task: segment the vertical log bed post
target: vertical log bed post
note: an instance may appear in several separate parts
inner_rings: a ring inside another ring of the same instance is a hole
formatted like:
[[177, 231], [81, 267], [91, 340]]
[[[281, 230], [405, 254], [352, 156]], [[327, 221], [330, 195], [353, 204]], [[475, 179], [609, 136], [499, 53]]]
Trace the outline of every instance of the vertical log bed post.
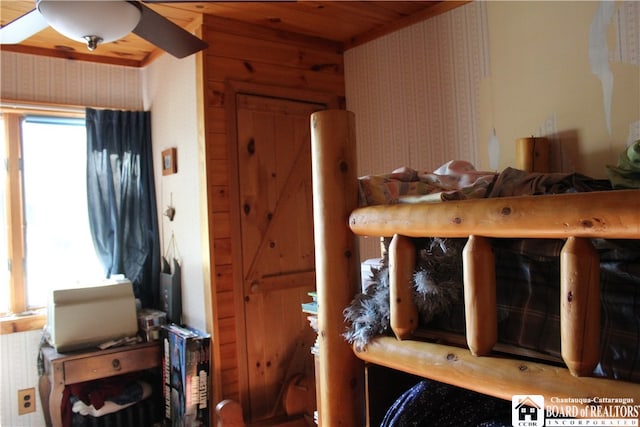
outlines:
[[319, 402], [319, 426], [324, 427], [359, 427], [364, 425], [364, 370], [362, 362], [354, 354], [351, 347], [342, 336], [345, 331], [343, 309], [348, 306], [360, 286], [359, 256], [356, 236], [350, 230], [348, 224], [349, 214], [357, 207], [358, 199], [355, 130], [355, 117], [353, 113], [345, 110], [327, 110], [311, 114], [311, 135], [313, 190], [314, 229], [318, 310], [318, 328], [319, 360], [317, 376], [320, 391]]

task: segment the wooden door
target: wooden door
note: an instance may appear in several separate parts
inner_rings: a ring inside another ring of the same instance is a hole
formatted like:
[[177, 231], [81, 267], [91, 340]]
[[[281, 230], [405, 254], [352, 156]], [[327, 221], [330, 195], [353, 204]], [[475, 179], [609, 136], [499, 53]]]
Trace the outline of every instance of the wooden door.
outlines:
[[281, 413], [281, 398], [287, 380], [296, 373], [313, 372], [313, 363], [310, 348], [315, 338], [306, 317], [301, 311], [301, 303], [311, 301], [307, 293], [315, 289], [315, 268], [313, 230], [310, 139], [310, 114], [324, 107], [318, 104], [252, 95], [237, 94], [236, 104], [238, 148], [237, 146], [243, 288], [249, 407], [245, 409], [253, 421], [270, 417]]

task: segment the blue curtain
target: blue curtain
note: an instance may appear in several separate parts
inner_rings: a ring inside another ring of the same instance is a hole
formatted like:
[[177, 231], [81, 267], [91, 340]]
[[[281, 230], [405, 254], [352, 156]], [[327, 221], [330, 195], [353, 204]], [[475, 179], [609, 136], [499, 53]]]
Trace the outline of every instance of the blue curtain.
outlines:
[[94, 245], [107, 277], [116, 274], [123, 274], [133, 283], [135, 296], [140, 299], [143, 307], [150, 308], [159, 306], [160, 247], [153, 172], [150, 121], [150, 113], [143, 111], [126, 111], [98, 110], [87, 108], [86, 113], [87, 143], [87, 186], [90, 224]]

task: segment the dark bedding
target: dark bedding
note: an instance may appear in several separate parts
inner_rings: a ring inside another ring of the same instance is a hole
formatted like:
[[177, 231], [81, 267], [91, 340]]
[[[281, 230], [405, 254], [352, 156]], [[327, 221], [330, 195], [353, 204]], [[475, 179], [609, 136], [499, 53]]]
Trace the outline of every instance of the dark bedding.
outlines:
[[511, 403], [506, 401], [434, 381], [422, 380], [401, 395], [388, 410], [382, 422], [380, 427], [424, 427], [429, 426], [448, 427], [501, 427], [511, 426]]
[[[514, 239], [496, 239], [492, 241], [496, 260], [496, 278], [498, 317], [498, 342], [541, 353], [561, 360], [560, 338], [560, 273], [559, 254], [564, 242], [560, 240]], [[601, 358], [594, 375], [640, 382], [640, 241], [620, 240], [592, 240], [600, 256], [601, 262], [600, 284], [601, 288]], [[464, 334], [464, 308], [461, 294], [459, 300], [453, 303], [449, 312], [439, 315], [425, 327]]]

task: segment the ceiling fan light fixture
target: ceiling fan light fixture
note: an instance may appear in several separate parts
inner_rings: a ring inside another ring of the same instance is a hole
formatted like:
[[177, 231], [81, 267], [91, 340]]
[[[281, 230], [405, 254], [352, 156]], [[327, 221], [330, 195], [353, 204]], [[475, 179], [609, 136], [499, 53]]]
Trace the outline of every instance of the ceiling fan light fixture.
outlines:
[[108, 43], [119, 39], [130, 33], [139, 23], [141, 16], [141, 10], [134, 4], [124, 0], [78, 0], [72, 1], [50, 0], [38, 0], [37, 5], [38, 9], [50, 26], [63, 35], [77, 41], [87, 43], [90, 50], [94, 50], [98, 43]]

